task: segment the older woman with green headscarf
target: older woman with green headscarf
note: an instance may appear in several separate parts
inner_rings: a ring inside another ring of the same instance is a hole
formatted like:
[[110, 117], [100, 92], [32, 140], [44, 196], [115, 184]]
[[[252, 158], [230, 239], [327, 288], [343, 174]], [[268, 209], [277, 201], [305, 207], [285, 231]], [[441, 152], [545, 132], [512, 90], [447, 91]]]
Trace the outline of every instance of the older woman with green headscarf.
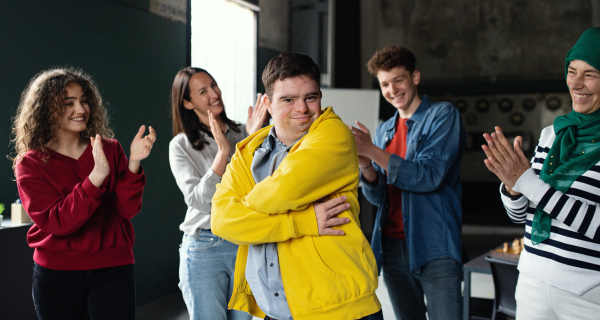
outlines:
[[592, 28], [585, 31], [567, 55], [565, 60], [567, 85], [572, 99], [573, 109], [571, 113], [556, 118], [553, 124], [542, 131], [539, 143], [530, 163], [521, 150], [522, 139], [518, 136], [512, 145], [505, 137], [500, 127], [496, 127], [494, 133], [484, 135], [487, 145], [482, 146], [487, 156], [485, 163], [488, 169], [501, 179], [501, 197], [510, 219], [517, 223], [526, 223], [525, 249], [521, 254], [518, 268], [520, 272], [515, 298], [517, 302], [517, 319], [600, 319], [600, 70], [600, 28]]

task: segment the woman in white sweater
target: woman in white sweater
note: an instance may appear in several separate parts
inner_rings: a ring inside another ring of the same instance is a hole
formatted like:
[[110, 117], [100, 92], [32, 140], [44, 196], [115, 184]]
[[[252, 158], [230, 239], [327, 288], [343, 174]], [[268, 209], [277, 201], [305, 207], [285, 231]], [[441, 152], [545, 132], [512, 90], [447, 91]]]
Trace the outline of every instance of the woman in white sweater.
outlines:
[[267, 114], [261, 95], [258, 96], [255, 108], [249, 107], [247, 125], [237, 124], [228, 118], [225, 112], [220, 90], [215, 79], [204, 69], [188, 67], [179, 71], [175, 77], [172, 89], [172, 100], [173, 138], [170, 143], [169, 150], [170, 166], [178, 186], [183, 194], [187, 209], [185, 218], [180, 228], [184, 233], [180, 251], [180, 287], [191, 319], [247, 320], [252, 318], [246, 313], [226, 309], [232, 290], [234, 269], [237, 246], [212, 234], [210, 227], [211, 200], [235, 148], [235, 144], [261, 128]]
[[508, 141], [498, 126], [492, 135], [484, 134], [487, 144], [482, 147], [487, 155], [486, 166], [501, 179], [501, 197], [510, 219], [517, 223], [525, 223], [525, 249], [521, 254], [518, 268], [520, 273], [515, 296], [517, 303], [516, 318], [520, 320], [539, 319], [598, 319], [600, 315], [600, 73], [600, 28], [592, 28], [585, 31], [566, 57], [566, 81], [573, 101], [573, 111], [566, 115], [557, 117], [552, 125], [543, 130], [533, 158], [530, 163], [521, 150], [521, 137], [517, 137], [513, 146]]

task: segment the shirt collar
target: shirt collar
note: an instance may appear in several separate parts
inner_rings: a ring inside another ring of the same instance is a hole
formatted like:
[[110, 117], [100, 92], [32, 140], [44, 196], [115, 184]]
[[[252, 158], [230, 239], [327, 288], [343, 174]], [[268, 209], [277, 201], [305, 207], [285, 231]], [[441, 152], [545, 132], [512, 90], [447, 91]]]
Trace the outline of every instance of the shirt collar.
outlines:
[[[419, 122], [423, 120], [427, 111], [431, 106], [431, 102], [430, 98], [426, 95], [422, 95], [424, 96], [421, 96], [421, 103], [407, 122], [407, 124], [410, 122]], [[391, 125], [388, 129], [388, 131], [395, 130], [396, 125], [398, 121], [399, 116], [399, 112], [397, 110], [394, 115], [393, 125]]]
[[427, 111], [430, 107], [431, 105], [431, 101], [427, 95], [424, 95], [421, 97], [422, 101], [417, 109], [410, 118], [410, 120], [417, 122], [419, 122], [423, 120]]
[[292, 147], [296, 143], [303, 137], [308, 133], [308, 131], [296, 140], [289, 146], [287, 146], [277, 138], [275, 126], [272, 126], [270, 130], [269, 129], [269, 134], [265, 140], [262, 147], [268, 150], [274, 150], [277, 144], [280, 148], [288, 149]]

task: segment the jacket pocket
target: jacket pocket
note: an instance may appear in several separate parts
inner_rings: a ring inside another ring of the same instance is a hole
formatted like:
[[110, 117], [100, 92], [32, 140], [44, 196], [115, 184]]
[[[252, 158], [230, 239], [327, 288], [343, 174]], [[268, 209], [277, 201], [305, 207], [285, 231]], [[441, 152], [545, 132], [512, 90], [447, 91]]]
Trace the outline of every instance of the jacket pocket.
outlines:
[[344, 253], [333, 250], [323, 250], [317, 242], [319, 238], [306, 236], [279, 244], [282, 278], [291, 312], [296, 314], [333, 306], [356, 296], [355, 288], [351, 286], [346, 276], [336, 269], [336, 266], [329, 265], [323, 255], [337, 255], [329, 257], [333, 259]]

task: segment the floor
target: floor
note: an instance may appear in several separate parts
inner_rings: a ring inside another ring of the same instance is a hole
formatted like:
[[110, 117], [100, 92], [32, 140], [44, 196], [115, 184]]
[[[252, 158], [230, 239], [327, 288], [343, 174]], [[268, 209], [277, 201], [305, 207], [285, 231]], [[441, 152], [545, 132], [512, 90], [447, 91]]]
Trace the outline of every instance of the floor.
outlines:
[[[177, 293], [170, 296], [150, 304], [139, 307], [136, 311], [136, 319], [141, 320], [188, 320], [190, 319], [180, 293]], [[384, 285], [381, 277], [379, 287], [376, 293], [382, 304], [382, 308], [385, 319], [394, 319], [392, 308]], [[263, 320], [254, 316], [253, 320]]]
[[[464, 261], [470, 260], [496, 247], [500, 246], [504, 242], [509, 242], [523, 234], [523, 229], [520, 227], [463, 226], [463, 233]], [[180, 293], [176, 293], [172, 295], [146, 305], [138, 307], [136, 314], [136, 320], [188, 320], [190, 319]], [[476, 274], [472, 278], [472, 296], [477, 298], [488, 299], [494, 299], [494, 289], [491, 275]], [[385, 285], [383, 283], [382, 277], [380, 277], [380, 283], [376, 293], [382, 304], [382, 308], [385, 320], [395, 319]], [[259, 318], [255, 318], [252, 320], [259, 320]]]

